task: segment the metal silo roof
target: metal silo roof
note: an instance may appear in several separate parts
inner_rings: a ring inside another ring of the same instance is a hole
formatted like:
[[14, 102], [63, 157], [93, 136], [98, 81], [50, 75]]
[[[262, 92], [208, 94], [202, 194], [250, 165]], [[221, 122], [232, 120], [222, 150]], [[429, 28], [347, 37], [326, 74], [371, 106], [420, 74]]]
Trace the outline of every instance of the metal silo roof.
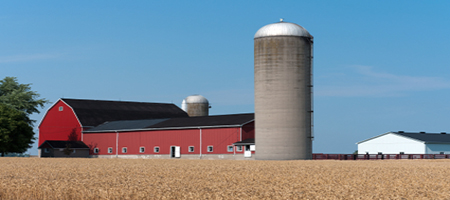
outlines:
[[258, 30], [254, 36], [255, 40], [257, 38], [275, 36], [297, 36], [304, 37], [313, 38], [306, 29], [299, 25], [293, 23], [287, 22], [280, 20], [280, 22], [275, 23], [264, 26]]
[[209, 104], [208, 100], [204, 97], [201, 95], [192, 95], [185, 98], [185, 103], [189, 104], [190, 103], [196, 103]]

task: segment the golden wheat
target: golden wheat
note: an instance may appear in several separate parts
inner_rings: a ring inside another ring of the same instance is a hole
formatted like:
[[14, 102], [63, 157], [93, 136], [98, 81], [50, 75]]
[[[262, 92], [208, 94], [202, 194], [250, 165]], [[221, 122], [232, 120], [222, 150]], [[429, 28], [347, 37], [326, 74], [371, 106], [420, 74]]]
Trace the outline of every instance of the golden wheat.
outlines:
[[448, 199], [450, 195], [450, 179], [449, 174], [450, 160], [395, 160], [373, 161], [243, 161], [217, 160], [190, 160], [124, 159], [75, 159], [53, 158], [0, 158], [0, 199]]

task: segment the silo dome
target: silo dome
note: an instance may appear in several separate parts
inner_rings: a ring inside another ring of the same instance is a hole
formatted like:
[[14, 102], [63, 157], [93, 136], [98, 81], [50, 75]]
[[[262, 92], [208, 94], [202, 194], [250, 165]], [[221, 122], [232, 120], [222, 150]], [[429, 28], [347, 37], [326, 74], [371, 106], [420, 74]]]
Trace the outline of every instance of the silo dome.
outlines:
[[206, 98], [201, 95], [192, 95], [185, 98], [182, 102], [182, 110], [184, 110], [190, 117], [197, 116], [208, 116], [210, 107], [209, 102]]
[[255, 40], [257, 38], [275, 36], [297, 36], [304, 37], [313, 38], [306, 29], [299, 25], [293, 23], [285, 22], [282, 21], [264, 26], [258, 30], [254, 36]]
[[204, 103], [209, 104], [208, 100], [204, 97], [201, 95], [190, 95], [192, 96], [188, 96], [185, 100], [186, 103]]

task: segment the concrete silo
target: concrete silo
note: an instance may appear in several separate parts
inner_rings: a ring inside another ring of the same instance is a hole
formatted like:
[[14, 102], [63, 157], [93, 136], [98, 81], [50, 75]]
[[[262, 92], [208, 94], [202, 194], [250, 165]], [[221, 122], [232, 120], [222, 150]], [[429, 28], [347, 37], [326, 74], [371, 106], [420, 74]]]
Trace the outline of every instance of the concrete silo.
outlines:
[[182, 110], [184, 110], [190, 117], [199, 116], [208, 116], [209, 114], [209, 110], [210, 106], [208, 100], [204, 97], [201, 95], [191, 95], [184, 99], [182, 103]]
[[313, 37], [309, 34], [307, 30], [296, 24], [281, 21], [280, 22], [267, 25], [259, 29], [256, 33], [254, 37], [255, 103], [255, 129], [256, 159], [261, 160], [277, 160], [312, 159], [312, 73]]

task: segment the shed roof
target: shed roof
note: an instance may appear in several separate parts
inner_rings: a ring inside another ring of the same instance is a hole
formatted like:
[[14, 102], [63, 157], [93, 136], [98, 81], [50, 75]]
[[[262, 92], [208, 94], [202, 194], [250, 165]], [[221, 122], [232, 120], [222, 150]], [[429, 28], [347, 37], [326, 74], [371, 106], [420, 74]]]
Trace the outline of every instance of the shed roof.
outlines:
[[38, 148], [45, 148], [47, 145], [54, 149], [60, 149], [70, 147], [68, 148], [75, 149], [89, 149], [89, 148], [84, 142], [80, 141], [60, 141], [50, 140], [46, 140], [45, 142], [41, 144]]
[[151, 103], [139, 102], [117, 101], [94, 100], [78, 99], [71, 99], [63, 98], [61, 100], [70, 106], [74, 111], [82, 126], [96, 126], [108, 121], [129, 120], [154, 119], [184, 117], [188, 117], [188, 114], [175, 105], [170, 103]]
[[246, 114], [218, 115], [212, 116], [189, 117], [183, 118], [158, 119], [140, 120], [132, 120], [118, 121], [108, 122], [104, 124], [98, 126], [85, 131], [83, 133], [101, 132], [124, 131], [142, 130], [155, 129], [168, 129], [191, 128], [197, 128], [218, 127], [241, 126], [254, 120], [254, 113], [248, 113]]
[[449, 134], [435, 133], [427, 133], [423, 132], [421, 133], [403, 132], [392, 132], [395, 134], [401, 135], [407, 137], [422, 141], [426, 143], [450, 143], [450, 136]]
[[233, 143], [233, 145], [237, 146], [242, 145], [254, 145], [255, 143], [255, 138], [247, 138], [249, 139], [245, 139], [245, 140]]
[[450, 134], [440, 133], [435, 133], [415, 132], [407, 132], [399, 131], [397, 132], [388, 132], [371, 138], [361, 141], [356, 144], [358, 144], [377, 138], [383, 136], [387, 134], [394, 134], [409, 138], [420, 141], [426, 143], [450, 143]]

